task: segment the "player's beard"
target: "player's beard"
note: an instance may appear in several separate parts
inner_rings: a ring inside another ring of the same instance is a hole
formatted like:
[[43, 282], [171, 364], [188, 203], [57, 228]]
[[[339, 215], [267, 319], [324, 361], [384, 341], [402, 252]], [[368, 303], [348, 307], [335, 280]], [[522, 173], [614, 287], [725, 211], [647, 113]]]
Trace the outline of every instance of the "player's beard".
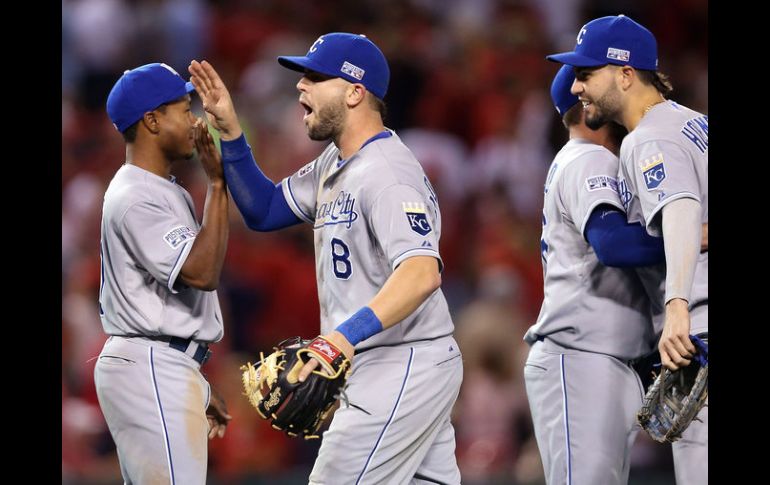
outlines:
[[585, 124], [592, 130], [597, 130], [609, 122], [614, 121], [617, 113], [620, 107], [620, 92], [613, 83], [601, 97], [592, 102], [593, 109], [593, 113], [586, 112]]
[[308, 135], [312, 140], [319, 141], [323, 141], [331, 139], [337, 140], [342, 132], [346, 115], [344, 99], [344, 95], [340, 95], [337, 99], [333, 100], [313, 113], [316, 123], [307, 125]]

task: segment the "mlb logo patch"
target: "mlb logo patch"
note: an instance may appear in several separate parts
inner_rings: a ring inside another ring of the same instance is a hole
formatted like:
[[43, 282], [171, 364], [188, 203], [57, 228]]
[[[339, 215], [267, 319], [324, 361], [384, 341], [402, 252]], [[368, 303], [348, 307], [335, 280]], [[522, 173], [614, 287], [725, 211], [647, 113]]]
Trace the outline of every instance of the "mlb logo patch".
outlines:
[[365, 70], [346, 61], [345, 61], [341, 69], [342, 72], [349, 75], [354, 78], [360, 80], [362, 79], [365, 73]]
[[405, 212], [412, 230], [420, 235], [425, 236], [430, 233], [432, 229], [427, 219], [425, 204], [421, 203], [403, 203], [403, 208]]
[[607, 58], [611, 59], [624, 62], [628, 62], [630, 58], [630, 52], [627, 50], [619, 49], [610, 47], [609, 49], [608, 47]]
[[176, 249], [184, 242], [191, 239], [194, 239], [196, 235], [195, 231], [186, 226], [181, 226], [171, 230], [164, 235], [164, 240], [172, 249]]
[[662, 153], [660, 153], [656, 156], [654, 156], [649, 159], [645, 159], [641, 167], [647, 189], [649, 191], [657, 188], [666, 177], [665, 166], [664, 166]]

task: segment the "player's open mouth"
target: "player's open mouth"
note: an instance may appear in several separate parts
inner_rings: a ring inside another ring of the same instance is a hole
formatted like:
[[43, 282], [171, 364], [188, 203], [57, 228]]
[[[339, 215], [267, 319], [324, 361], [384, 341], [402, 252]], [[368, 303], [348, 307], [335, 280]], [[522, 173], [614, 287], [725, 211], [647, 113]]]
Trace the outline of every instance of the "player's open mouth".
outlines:
[[305, 111], [305, 114], [303, 118], [303, 120], [307, 118], [313, 111], [312, 107], [309, 105], [301, 101], [300, 102]]

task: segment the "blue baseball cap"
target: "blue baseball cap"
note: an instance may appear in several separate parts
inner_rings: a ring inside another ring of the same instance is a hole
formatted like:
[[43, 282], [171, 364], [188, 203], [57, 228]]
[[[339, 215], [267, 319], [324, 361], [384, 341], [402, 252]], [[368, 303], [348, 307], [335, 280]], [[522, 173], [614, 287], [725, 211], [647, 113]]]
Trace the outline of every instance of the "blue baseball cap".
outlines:
[[561, 53], [547, 56], [546, 59], [577, 67], [594, 67], [608, 64], [627, 65], [642, 70], [656, 71], [658, 63], [657, 54], [657, 43], [655, 37], [649, 30], [625, 15], [600, 17], [584, 25], [578, 34], [575, 48], [573, 52]]
[[113, 124], [121, 133], [142, 118], [145, 113], [153, 110], [165, 103], [178, 99], [194, 90], [192, 83], [186, 81], [171, 67], [163, 63], [151, 63], [124, 72], [112, 88], [107, 100], [107, 112]]
[[361, 83], [378, 98], [383, 99], [388, 89], [390, 73], [387, 61], [380, 49], [370, 40], [363, 35], [335, 32], [322, 35], [313, 43], [305, 56], [278, 56], [278, 61], [282, 66], [295, 71], [304, 72], [306, 69], [329, 76], [342, 78], [352, 83]]
[[564, 116], [566, 112], [580, 101], [577, 96], [571, 93], [571, 87], [575, 79], [575, 76], [573, 67], [565, 64], [559, 70], [553, 80], [550, 91], [552, 100], [559, 115]]

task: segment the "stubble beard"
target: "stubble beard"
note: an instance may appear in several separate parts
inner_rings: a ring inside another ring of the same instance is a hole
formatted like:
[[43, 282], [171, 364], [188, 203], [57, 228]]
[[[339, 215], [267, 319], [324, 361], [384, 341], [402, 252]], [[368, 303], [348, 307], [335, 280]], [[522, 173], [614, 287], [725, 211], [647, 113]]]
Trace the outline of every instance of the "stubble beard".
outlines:
[[315, 113], [316, 123], [307, 127], [309, 138], [315, 141], [337, 140], [341, 134], [346, 115], [344, 103], [342, 97], [322, 107]]
[[609, 122], [614, 121], [620, 105], [620, 94], [616, 86], [612, 85], [600, 98], [593, 102], [593, 114], [586, 113], [585, 125], [592, 130], [597, 130]]

